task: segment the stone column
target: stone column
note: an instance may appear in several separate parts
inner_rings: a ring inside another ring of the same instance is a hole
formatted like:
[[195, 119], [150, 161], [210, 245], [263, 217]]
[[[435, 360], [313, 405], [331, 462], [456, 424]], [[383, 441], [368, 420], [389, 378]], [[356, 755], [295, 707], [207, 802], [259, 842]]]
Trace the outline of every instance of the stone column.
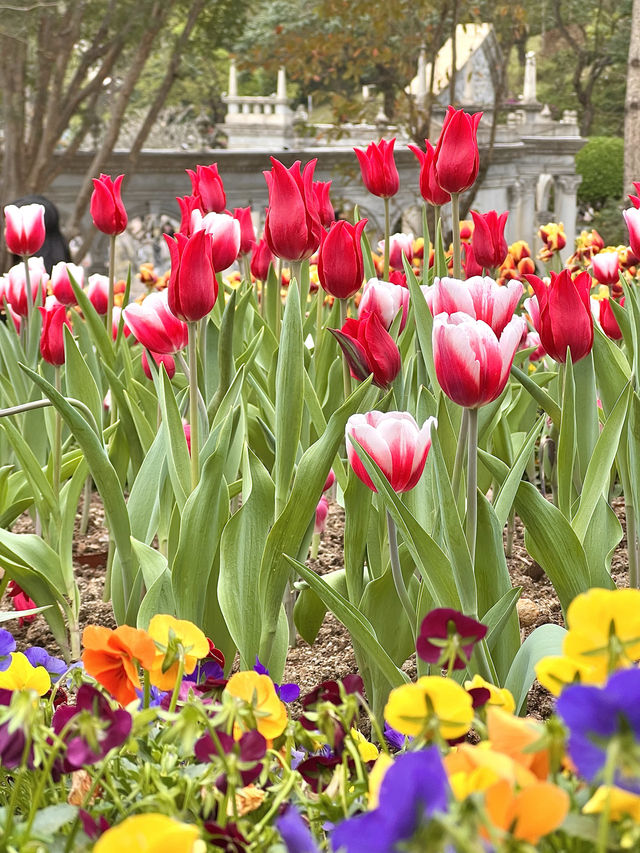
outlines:
[[287, 115], [289, 112], [286, 84], [286, 72], [284, 67], [281, 67], [278, 71], [277, 79], [276, 100], [275, 113], [281, 115]]
[[519, 191], [519, 200], [517, 220], [517, 226], [518, 239], [524, 240], [528, 243], [533, 256], [537, 252], [536, 235], [537, 228], [536, 215], [536, 198], [537, 176], [525, 175], [521, 175], [518, 179]]
[[[237, 78], [237, 71], [235, 61], [236, 60], [232, 59], [229, 68], [228, 91], [228, 97], [231, 99], [235, 99], [238, 95]], [[232, 100], [228, 101], [228, 107], [227, 112], [231, 114], [238, 113], [239, 109], [238, 104]]]
[[555, 220], [563, 223], [566, 236], [566, 246], [560, 253], [564, 262], [574, 251], [576, 235], [577, 198], [577, 190], [583, 176], [575, 174], [557, 176], [555, 180]]

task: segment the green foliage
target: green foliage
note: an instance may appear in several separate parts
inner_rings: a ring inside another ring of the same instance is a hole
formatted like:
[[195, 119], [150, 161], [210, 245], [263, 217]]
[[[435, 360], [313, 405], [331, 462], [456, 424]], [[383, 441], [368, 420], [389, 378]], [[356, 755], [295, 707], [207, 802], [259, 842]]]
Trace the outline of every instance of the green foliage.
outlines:
[[582, 181], [578, 189], [578, 197], [579, 201], [597, 205], [601, 205], [605, 200], [613, 198], [617, 199], [621, 197], [623, 186], [623, 154], [624, 144], [622, 139], [614, 137], [592, 137], [576, 156], [576, 172], [582, 176]]

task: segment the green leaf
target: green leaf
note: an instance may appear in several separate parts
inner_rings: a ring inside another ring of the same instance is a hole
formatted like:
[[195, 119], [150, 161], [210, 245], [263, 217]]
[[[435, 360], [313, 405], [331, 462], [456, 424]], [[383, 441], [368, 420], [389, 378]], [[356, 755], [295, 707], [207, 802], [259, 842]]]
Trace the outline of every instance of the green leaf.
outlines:
[[560, 376], [564, 375], [564, 385], [562, 403], [562, 415], [558, 441], [557, 464], [558, 508], [567, 519], [571, 522], [571, 509], [575, 493], [574, 484], [574, 472], [575, 468], [577, 440], [576, 432], [575, 389], [572, 365], [569, 354]]
[[69, 278], [76, 301], [82, 312], [98, 352], [103, 362], [113, 368], [115, 360], [114, 348], [110, 334], [111, 330], [107, 331], [104, 320], [97, 312], [88, 296], [69, 273]]
[[163, 421], [166, 426], [166, 436], [168, 440], [168, 451], [166, 456], [169, 474], [178, 506], [181, 512], [184, 507], [191, 488], [190, 459], [180, 412], [175, 395], [166, 371], [163, 366], [155, 379]]
[[0, 427], [4, 430], [27, 480], [29, 481], [36, 506], [42, 517], [46, 518], [51, 514], [58, 515], [58, 498], [54, 495], [52, 487], [34, 454], [21, 433], [8, 417], [0, 419]]
[[507, 476], [498, 489], [494, 506], [494, 511], [499, 523], [503, 528], [507, 520], [510, 512], [523, 474], [533, 449], [546, 420], [546, 416], [542, 415], [528, 433], [516, 458]]
[[366, 651], [369, 656], [369, 662], [379, 668], [381, 672], [392, 687], [396, 687], [408, 682], [408, 678], [394, 663], [377, 639], [373, 628], [360, 612], [323, 579], [312, 570], [290, 557], [286, 557], [286, 561], [302, 577], [324, 602], [327, 607], [345, 626], [354, 640], [358, 642]]
[[410, 307], [415, 321], [417, 337], [428, 375], [431, 386], [435, 393], [439, 389], [433, 359], [432, 333], [433, 325], [433, 318], [425, 297], [412, 271], [411, 275], [407, 274], [407, 281], [410, 293]]
[[32, 834], [41, 836], [45, 838], [47, 842], [51, 841], [53, 835], [77, 816], [78, 811], [78, 807], [65, 803], [59, 803], [41, 808], [37, 811], [31, 828]]
[[514, 365], [511, 369], [511, 375], [516, 379], [551, 418], [558, 428], [561, 422], [561, 409], [551, 396], [540, 387], [534, 380], [521, 370]]
[[[88, 406], [95, 420], [96, 425], [101, 425], [103, 414], [103, 396], [97, 386], [94, 377], [69, 328], [64, 325], [65, 371], [65, 380], [67, 392], [67, 396], [81, 400]], [[76, 321], [75, 326], [80, 325], [82, 321]]]
[[563, 627], [553, 624], [545, 624], [536, 628], [526, 639], [517, 653], [505, 682], [505, 686], [514, 696], [516, 707], [516, 713], [520, 713], [526, 701], [527, 695], [535, 679], [535, 665], [545, 656], [561, 655], [564, 637], [567, 632]]
[[156, 550], [132, 537], [132, 548], [137, 557], [144, 580], [144, 585], [147, 591], [138, 610], [137, 617], [137, 627], [146, 630], [152, 617], [157, 614], [177, 615], [176, 607], [172, 589], [171, 578], [166, 557]]

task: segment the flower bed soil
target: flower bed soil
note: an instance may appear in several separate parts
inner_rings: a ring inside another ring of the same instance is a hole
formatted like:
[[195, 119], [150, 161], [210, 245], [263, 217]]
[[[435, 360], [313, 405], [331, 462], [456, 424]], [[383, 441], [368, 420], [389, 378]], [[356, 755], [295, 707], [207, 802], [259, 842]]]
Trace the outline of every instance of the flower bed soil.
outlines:
[[[348, 632], [332, 614], [327, 613], [313, 647], [298, 637], [298, 645], [289, 651], [283, 681], [299, 683], [302, 695], [323, 680], [339, 678], [358, 671]], [[74, 549], [74, 566], [80, 587], [82, 606], [80, 617], [81, 627], [91, 624], [116, 627], [110, 603], [102, 601], [108, 542], [108, 537], [104, 524], [104, 513], [100, 499], [95, 492], [92, 497], [90, 519], [87, 534], [81, 538], [79, 531], [79, 516], [76, 522], [76, 545]], [[522, 524], [517, 519], [511, 557], [507, 561], [513, 585], [523, 587], [518, 609], [523, 639], [537, 626], [547, 623], [563, 624], [560, 605], [552, 585], [542, 570], [525, 549]], [[322, 575], [342, 567], [344, 512], [337, 503], [331, 502], [325, 530], [317, 559], [308, 559], [308, 565]], [[19, 650], [35, 645], [44, 646], [51, 654], [58, 654], [59, 650], [44, 618], [38, 615], [33, 621], [20, 626], [17, 621], [7, 623], [6, 627], [14, 634]], [[528, 713], [543, 719], [551, 713], [553, 704], [550, 695], [536, 681], [529, 695]], [[612, 574], [618, 586], [628, 586], [626, 534], [613, 555]], [[26, 513], [13, 524], [13, 532], [33, 532], [33, 524]], [[625, 525], [623, 501], [619, 500], [612, 505], [625, 531]], [[415, 660], [409, 659], [403, 667], [409, 675], [415, 676]], [[7, 610], [13, 608], [6, 594], [1, 603], [0, 609]]]

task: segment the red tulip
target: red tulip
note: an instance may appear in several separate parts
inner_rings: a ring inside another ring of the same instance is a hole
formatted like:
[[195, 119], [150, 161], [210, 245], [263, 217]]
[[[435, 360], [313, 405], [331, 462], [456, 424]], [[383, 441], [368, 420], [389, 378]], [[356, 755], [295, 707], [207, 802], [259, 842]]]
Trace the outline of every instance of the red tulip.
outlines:
[[63, 325], [71, 326], [66, 316], [66, 306], [57, 302], [47, 307], [38, 307], [42, 317], [42, 325], [40, 343], [40, 351], [44, 360], [53, 365], [58, 366], [64, 364], [65, 358]]
[[407, 288], [399, 285], [373, 278], [365, 283], [363, 293], [358, 308], [358, 318], [363, 319], [369, 314], [376, 313], [387, 331], [391, 326], [399, 311], [403, 311], [399, 331], [403, 330], [407, 320], [409, 300], [409, 292]]
[[350, 366], [352, 376], [361, 382], [373, 373], [373, 383], [384, 389], [395, 379], [401, 368], [401, 357], [396, 343], [383, 326], [377, 314], [370, 314], [361, 319], [348, 318], [340, 330], [330, 329], [338, 341]]
[[224, 211], [226, 204], [226, 197], [221, 177], [218, 172], [217, 163], [207, 166], [198, 165], [195, 172], [191, 170], [186, 170], [191, 180], [193, 191], [193, 195], [197, 198], [198, 206], [203, 213], [213, 212], [218, 213]]
[[197, 195], [190, 195], [183, 197], [177, 197], [176, 200], [180, 208], [181, 214], [181, 220], [179, 232], [188, 237], [192, 232], [191, 224], [193, 211], [199, 209], [199, 201]]
[[[539, 334], [544, 349], [556, 362], [565, 363], [568, 347], [571, 352], [571, 357], [574, 364], [590, 353], [593, 345], [593, 320], [590, 308], [591, 277], [588, 272], [582, 272], [573, 279], [569, 270], [565, 269], [559, 274], [551, 272], [551, 281], [548, 285], [535, 275], [524, 276], [534, 290], [537, 307], [538, 318], [530, 311], [536, 330]], [[529, 307], [534, 300], [528, 300]]]
[[470, 211], [475, 225], [471, 243], [476, 262], [482, 267], [488, 270], [499, 267], [505, 259], [508, 253], [508, 247], [504, 235], [504, 231], [509, 212], [504, 212], [498, 217], [497, 211], [490, 211], [485, 214], [481, 214], [476, 211]]
[[318, 258], [318, 277], [324, 290], [337, 298], [346, 299], [354, 295], [361, 287], [364, 275], [364, 265], [361, 242], [362, 233], [368, 220], [364, 219], [352, 225], [344, 220], [340, 220], [332, 224], [328, 232], [323, 232]]
[[126, 306], [124, 310], [125, 321], [132, 333], [145, 349], [161, 354], [173, 354], [180, 351], [186, 347], [188, 342], [188, 326], [169, 309], [169, 297], [168, 290], [157, 292], [151, 292], [141, 303], [133, 302]]
[[273, 254], [282, 259], [293, 262], [300, 261], [308, 258], [317, 250], [324, 230], [320, 221], [315, 195], [313, 189], [313, 174], [317, 160], [315, 159], [306, 164], [302, 173], [300, 168], [301, 164], [298, 160], [288, 169], [278, 160], [271, 156], [272, 170], [264, 173], [269, 193], [269, 200], [264, 229], [265, 238]]
[[[389, 236], [389, 260], [390, 266], [398, 270], [403, 270], [403, 254], [411, 265], [413, 258], [413, 244], [414, 238], [413, 234], [397, 233]], [[384, 253], [385, 245], [385, 241], [381, 240], [378, 244], [378, 249], [380, 253]]]
[[484, 271], [483, 267], [477, 262], [471, 243], [463, 243], [461, 245], [462, 264], [466, 280], [467, 279], [477, 276], [482, 276]]
[[53, 294], [60, 303], [67, 305], [76, 305], [76, 299], [70, 283], [69, 276], [71, 274], [78, 285], [82, 288], [84, 283], [84, 269], [82, 266], [68, 262], [60, 261], [53, 266], [50, 280]]
[[461, 110], [456, 110], [449, 105], [435, 151], [435, 177], [438, 184], [445, 191], [451, 193], [461, 193], [471, 187], [476, 180], [479, 168], [479, 154], [477, 140], [477, 129], [482, 113], [470, 115]]
[[434, 363], [437, 379], [444, 393], [457, 404], [469, 408], [475, 408], [489, 403], [498, 398], [506, 386], [515, 353], [525, 330], [524, 319], [513, 316], [498, 338], [490, 326], [481, 320], [476, 320], [467, 314], [457, 312], [452, 314], [441, 313], [434, 316], [433, 335], [433, 347]]
[[239, 254], [246, 255], [251, 251], [256, 242], [256, 237], [251, 214], [251, 206], [244, 208], [235, 208], [233, 214], [233, 218], [239, 222], [240, 226], [240, 239]]
[[151, 352], [154, 361], [158, 369], [162, 363], [170, 380], [175, 374], [176, 369], [174, 357], [166, 353], [157, 353], [147, 349], [143, 349], [141, 357], [141, 364], [146, 377], [151, 381], [153, 378], [149, 364], [147, 352]]
[[316, 508], [314, 529], [314, 533], [317, 535], [323, 533], [325, 529], [329, 506], [328, 505], [328, 500], [323, 493]]
[[618, 251], [609, 251], [607, 252], [600, 252], [593, 256], [591, 261], [592, 269], [592, 274], [600, 284], [609, 285], [617, 284], [619, 280], [619, 274], [620, 268]]
[[[28, 309], [26, 278], [24, 263], [19, 263], [10, 268], [5, 278], [5, 284], [4, 295], [8, 303], [15, 313], [23, 317], [27, 317]], [[31, 292], [34, 306], [38, 302], [44, 292], [47, 279], [47, 274], [42, 259], [38, 257], [30, 257], [28, 261]]]
[[428, 291], [427, 301], [434, 317], [442, 313], [453, 314], [460, 311], [475, 320], [481, 320], [490, 327], [498, 338], [513, 316], [524, 288], [520, 282], [513, 280], [506, 285], [500, 286], [492, 278], [476, 276], [464, 281], [448, 277], [436, 278], [433, 285]]
[[633, 207], [637, 209], [640, 208], [640, 182], [633, 182], [634, 189], [638, 195], [637, 196], [629, 195], [629, 198], [632, 203]]
[[336, 220], [334, 209], [330, 200], [330, 189], [332, 181], [323, 182], [321, 181], [313, 181], [313, 189], [320, 221], [323, 227], [327, 229]]
[[98, 314], [103, 315], [107, 315], [108, 300], [109, 280], [107, 276], [97, 273], [89, 275], [87, 293], [88, 297]]
[[263, 238], [253, 247], [250, 268], [251, 273], [256, 279], [264, 282], [267, 278], [270, 264], [274, 261], [274, 256], [269, 247], [267, 241]]
[[116, 235], [122, 233], [126, 228], [128, 220], [127, 214], [121, 198], [121, 186], [124, 175], [117, 176], [115, 183], [109, 175], [101, 174], [99, 179], [93, 179], [94, 189], [90, 203], [90, 211], [95, 227], [103, 233], [110, 235]]
[[[613, 340], [621, 340], [623, 336], [616, 318], [611, 308], [611, 300], [609, 296], [604, 298], [592, 299], [592, 306], [594, 315], [596, 316], [604, 333]], [[624, 306], [625, 299], [624, 296], [620, 301], [619, 305]]]
[[399, 188], [399, 176], [393, 153], [395, 138], [390, 141], [381, 140], [378, 144], [370, 143], [365, 152], [355, 147], [354, 151], [359, 161], [363, 181], [368, 191], [377, 197], [387, 198], [395, 195]]
[[211, 252], [213, 267], [217, 272], [221, 272], [229, 268], [237, 259], [241, 243], [241, 229], [240, 222], [228, 214], [220, 213], [208, 213], [203, 217], [198, 209], [193, 211], [192, 218], [192, 234], [198, 231], [203, 230], [210, 234], [212, 239], [212, 247]]
[[171, 257], [171, 269], [168, 290], [168, 307], [174, 315], [187, 322], [194, 322], [208, 315], [217, 300], [218, 286], [212, 260], [212, 238], [205, 230], [198, 230], [188, 238], [178, 232], [174, 239], [165, 234]]
[[13, 205], [7, 205], [4, 209], [6, 223], [5, 228], [5, 238], [7, 247], [12, 254], [23, 256], [34, 255], [43, 245], [46, 234], [44, 219], [45, 208], [40, 204], [30, 204], [20, 207]]
[[409, 149], [413, 151], [420, 163], [420, 171], [419, 182], [421, 195], [425, 201], [435, 206], [441, 206], [449, 202], [451, 198], [449, 193], [442, 189], [437, 182], [435, 172], [435, 150], [433, 146], [429, 141], [425, 139], [425, 143], [426, 151], [423, 151], [418, 147], [414, 145], [408, 145]]
[[356, 414], [349, 418], [345, 429], [347, 454], [350, 465], [358, 478], [374, 491], [377, 491], [358, 454], [358, 450], [350, 440], [350, 435], [362, 446], [378, 465], [394, 490], [398, 492], [405, 492], [414, 488], [422, 475], [431, 445], [431, 429], [437, 426], [437, 419], [431, 416], [420, 429], [410, 413], [394, 411], [386, 413], [375, 411], [364, 414]]

